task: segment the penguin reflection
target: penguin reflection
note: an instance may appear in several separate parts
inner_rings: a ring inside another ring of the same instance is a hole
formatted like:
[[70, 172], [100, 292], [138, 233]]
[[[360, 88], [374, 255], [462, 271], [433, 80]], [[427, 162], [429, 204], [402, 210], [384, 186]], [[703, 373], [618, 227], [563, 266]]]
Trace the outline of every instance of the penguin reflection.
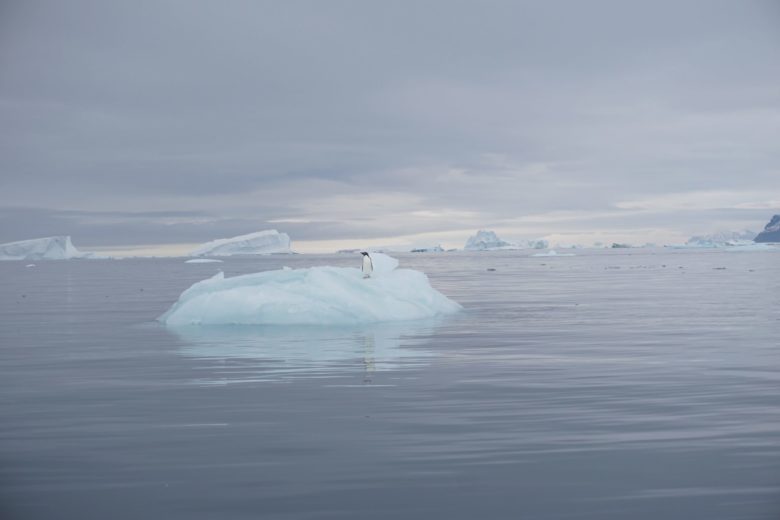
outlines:
[[376, 369], [375, 354], [375, 339], [374, 334], [368, 333], [363, 338], [363, 355], [364, 373], [363, 384], [372, 384], [372, 376]]

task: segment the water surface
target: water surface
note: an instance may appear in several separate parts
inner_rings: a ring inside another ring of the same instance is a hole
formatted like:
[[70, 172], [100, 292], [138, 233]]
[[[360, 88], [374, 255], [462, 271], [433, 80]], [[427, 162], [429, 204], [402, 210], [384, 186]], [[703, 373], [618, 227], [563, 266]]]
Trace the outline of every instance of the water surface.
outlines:
[[532, 252], [401, 254], [402, 266], [426, 271], [435, 287], [466, 307], [462, 315], [442, 320], [340, 328], [222, 327], [171, 331], [153, 321], [192, 283], [223, 269], [228, 276], [288, 266], [355, 265], [360, 260], [347, 255], [232, 258], [221, 264], [185, 264], [183, 259], [39, 262], [31, 269], [22, 262], [0, 263], [0, 514], [1, 518], [176, 518], [352, 519], [378, 518], [689, 519], [776, 519], [780, 511], [780, 253], [769, 252], [640, 250], [577, 251], [577, 257], [530, 257]]

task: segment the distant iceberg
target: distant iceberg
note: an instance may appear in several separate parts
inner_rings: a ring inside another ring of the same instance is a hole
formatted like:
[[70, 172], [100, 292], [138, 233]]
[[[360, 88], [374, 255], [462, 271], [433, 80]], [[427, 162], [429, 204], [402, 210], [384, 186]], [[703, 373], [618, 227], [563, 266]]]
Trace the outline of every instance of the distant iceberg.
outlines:
[[495, 232], [487, 230], [479, 230], [476, 235], [469, 238], [464, 246], [464, 250], [469, 251], [517, 250], [524, 249], [547, 249], [549, 245], [548, 241], [543, 239], [524, 240], [520, 243], [513, 243], [502, 240], [497, 236]]
[[159, 320], [170, 326], [243, 324], [248, 325], [344, 325], [425, 319], [458, 312], [462, 307], [431, 287], [426, 275], [418, 271], [406, 269], [396, 269], [397, 260], [375, 252], [372, 256], [375, 270], [371, 278], [364, 279], [359, 268], [322, 267], [288, 270], [277, 270], [227, 278], [221, 272], [209, 279], [196, 283], [181, 294], [178, 300]]
[[224, 239], [220, 239], [205, 243], [191, 252], [189, 256], [217, 256], [250, 255], [286, 253], [292, 253], [290, 246], [290, 237], [285, 233], [280, 233], [275, 230], [265, 230], [258, 232]]
[[411, 249], [410, 252], [414, 253], [443, 252], [445, 251], [441, 245], [436, 245], [432, 246], [417, 246]]
[[57, 260], [81, 258], [101, 258], [93, 253], [81, 252], [72, 244], [70, 236], [55, 236], [42, 238], [19, 241], [0, 244], [0, 261], [9, 260]]
[[548, 241], [543, 239], [538, 239], [534, 240], [528, 240], [526, 243], [528, 249], [548, 249], [549, 245]]
[[464, 250], [469, 251], [484, 251], [493, 250], [520, 249], [517, 244], [510, 243], [500, 239], [495, 232], [487, 230], [480, 230], [473, 236], [469, 237], [464, 247]]

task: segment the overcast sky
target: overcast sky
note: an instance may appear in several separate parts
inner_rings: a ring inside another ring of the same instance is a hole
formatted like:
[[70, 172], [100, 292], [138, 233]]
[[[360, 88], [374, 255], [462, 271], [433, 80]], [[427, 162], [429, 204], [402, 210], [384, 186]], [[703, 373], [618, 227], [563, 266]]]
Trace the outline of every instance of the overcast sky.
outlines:
[[188, 244], [270, 228], [288, 232], [299, 251], [330, 250], [351, 245], [406, 243], [459, 246], [478, 228], [495, 229], [504, 239], [547, 237], [555, 242], [630, 241], [674, 242], [693, 234], [745, 228], [759, 230], [780, 207], [780, 5], [778, 1], [529, 2], [453, 1], [106, 2], [5, 0], [0, 11], [0, 242], [69, 233], [79, 248]]

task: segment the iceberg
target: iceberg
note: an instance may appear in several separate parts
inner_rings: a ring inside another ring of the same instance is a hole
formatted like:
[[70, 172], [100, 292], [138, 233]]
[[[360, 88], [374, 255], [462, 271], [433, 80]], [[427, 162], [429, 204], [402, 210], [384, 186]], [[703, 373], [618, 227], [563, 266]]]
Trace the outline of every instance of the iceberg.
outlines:
[[509, 249], [519, 249], [518, 245], [501, 240], [496, 234], [495, 232], [487, 230], [480, 230], [473, 236], [469, 237], [464, 247], [464, 250], [472, 251], [504, 250]]
[[499, 238], [494, 231], [480, 230], [475, 235], [469, 238], [464, 246], [464, 250], [471, 251], [511, 250], [528, 249], [547, 249], [549, 245], [548, 241], [543, 239], [526, 240], [521, 242], [520, 244], [507, 242]]
[[411, 249], [410, 252], [415, 253], [425, 253], [434, 252], [434, 253], [445, 252], [441, 245], [435, 245], [433, 246], [417, 246]]
[[548, 241], [543, 239], [538, 239], [534, 240], [528, 240], [526, 243], [528, 249], [548, 249], [549, 245]]
[[259, 232], [211, 241], [203, 244], [191, 252], [189, 256], [220, 256], [292, 253], [290, 246], [290, 237], [285, 233], [280, 233], [275, 230], [265, 230]]
[[463, 308], [433, 288], [424, 272], [407, 269], [397, 269], [398, 261], [386, 255], [373, 253], [374, 272], [370, 278], [364, 279], [360, 269], [327, 266], [287, 270], [276, 270], [226, 278], [221, 272], [211, 278], [196, 283], [182, 293], [176, 303], [158, 319], [169, 326], [200, 325], [345, 325], [426, 319], [456, 313]]
[[765, 227], [763, 231], [756, 236], [754, 240], [759, 243], [780, 243], [780, 214], [776, 214]]
[[0, 244], [0, 260], [58, 260], [78, 258], [99, 258], [92, 253], [81, 252], [72, 244], [70, 236], [55, 236]]

